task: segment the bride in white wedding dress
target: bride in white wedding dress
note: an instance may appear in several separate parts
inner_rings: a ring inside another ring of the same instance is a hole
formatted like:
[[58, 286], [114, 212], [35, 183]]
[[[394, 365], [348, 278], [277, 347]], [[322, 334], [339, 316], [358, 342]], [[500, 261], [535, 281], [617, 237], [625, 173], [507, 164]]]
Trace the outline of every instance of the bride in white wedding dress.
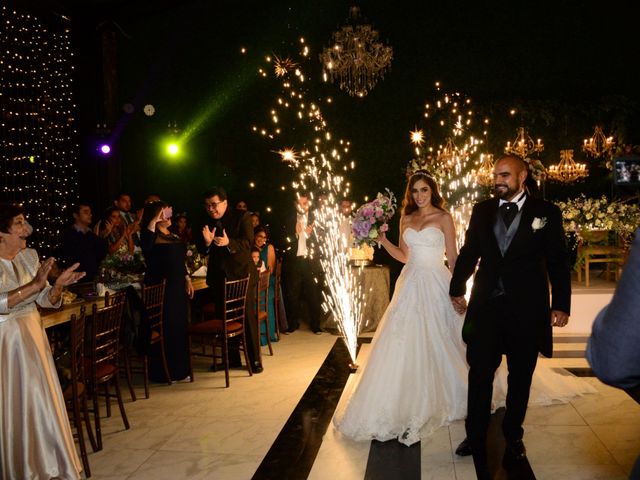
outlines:
[[[410, 177], [403, 201], [399, 247], [383, 237], [381, 245], [396, 259], [406, 264], [397, 280], [393, 297], [374, 335], [368, 360], [359, 369], [342, 396], [333, 419], [335, 427], [346, 436], [358, 440], [390, 440], [396, 438], [405, 445], [410, 445], [429, 435], [440, 427], [465, 417], [467, 409], [467, 380], [468, 368], [465, 358], [466, 348], [461, 336], [463, 317], [454, 311], [449, 295], [450, 272], [443, 263], [444, 251], [451, 269], [455, 264], [457, 252], [453, 219], [443, 207], [444, 202], [433, 179], [425, 171], [418, 171]], [[566, 402], [574, 396], [596, 391], [591, 385], [564, 371], [558, 372], [538, 363], [532, 383], [529, 405], [546, 405], [556, 402]], [[505, 405], [507, 368], [504, 361], [496, 373], [493, 397], [494, 409]]]

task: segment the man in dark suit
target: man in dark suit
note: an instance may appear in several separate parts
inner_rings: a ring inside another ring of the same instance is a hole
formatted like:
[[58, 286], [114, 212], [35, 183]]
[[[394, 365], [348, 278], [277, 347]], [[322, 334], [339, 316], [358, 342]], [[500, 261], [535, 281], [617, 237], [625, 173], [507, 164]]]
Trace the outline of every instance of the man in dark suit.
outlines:
[[296, 211], [291, 223], [291, 231], [295, 234], [289, 257], [285, 265], [286, 288], [285, 295], [288, 327], [288, 333], [295, 331], [303, 320], [308, 321], [311, 331], [316, 334], [323, 333], [320, 326], [321, 308], [320, 290], [321, 286], [321, 270], [317, 256], [320, 252], [313, 252], [311, 238], [315, 228], [313, 212], [310, 211], [310, 199], [308, 193], [300, 192], [295, 204]]
[[[262, 372], [262, 367], [255, 318], [255, 304], [256, 270], [252, 265], [250, 249], [253, 245], [253, 229], [252, 222], [249, 212], [228, 208], [227, 194], [222, 187], [214, 187], [204, 194], [205, 207], [210, 219], [209, 223], [203, 227], [202, 233], [205, 250], [208, 254], [207, 281], [216, 312], [222, 312], [224, 308], [224, 287], [225, 279], [236, 280], [250, 276], [246, 306], [245, 323], [247, 350], [253, 372], [258, 373]], [[230, 360], [232, 364], [241, 362], [236, 348], [236, 352], [230, 352]]]
[[92, 214], [90, 206], [85, 203], [78, 203], [72, 208], [72, 212], [74, 223], [63, 233], [61, 255], [62, 265], [69, 266], [77, 262], [80, 263], [79, 270], [85, 272], [85, 281], [94, 281], [98, 273], [100, 264], [107, 254], [107, 246], [105, 240], [99, 237], [91, 230], [90, 226], [92, 222]]
[[[505, 461], [519, 461], [526, 458], [522, 424], [525, 417], [532, 377], [539, 352], [548, 357], [552, 356], [552, 326], [566, 326], [569, 317], [571, 292], [569, 267], [560, 211], [554, 204], [528, 196], [524, 185], [528, 175], [526, 163], [517, 156], [508, 155], [497, 161], [493, 171], [495, 196], [474, 206], [465, 240], [456, 263], [450, 286], [450, 295], [455, 308], [461, 313], [467, 308], [465, 300], [466, 282], [478, 266], [462, 332], [463, 338], [467, 345], [467, 360], [469, 364], [468, 411], [466, 422], [467, 437], [457, 450], [458, 454], [473, 454], [479, 479], [489, 477], [486, 462], [486, 437], [489, 424], [494, 373], [506, 353], [509, 370], [507, 398], [503, 429], [506, 442]], [[552, 305], [549, 304], [549, 280], [552, 288]]]

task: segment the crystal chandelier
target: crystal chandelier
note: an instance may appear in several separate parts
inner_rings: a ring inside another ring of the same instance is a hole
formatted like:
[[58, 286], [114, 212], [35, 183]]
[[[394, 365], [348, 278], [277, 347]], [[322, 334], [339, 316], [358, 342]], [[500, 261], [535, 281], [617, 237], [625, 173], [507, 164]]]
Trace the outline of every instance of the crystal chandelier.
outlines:
[[504, 151], [508, 154], [514, 154], [523, 158], [528, 158], [534, 154], [544, 150], [544, 145], [541, 141], [541, 139], [537, 139], [537, 142], [534, 143], [533, 139], [527, 134], [524, 127], [520, 127], [516, 138], [513, 143], [509, 142], [508, 141]]
[[494, 167], [493, 154], [480, 154], [480, 165], [476, 172], [476, 182], [483, 186], [490, 186], [493, 182], [493, 169]]
[[561, 160], [557, 165], [553, 165], [548, 168], [547, 176], [551, 181], [555, 181], [561, 183], [571, 183], [588, 175], [588, 170], [585, 164], [579, 164], [574, 161], [572, 148], [565, 150], [561, 150], [560, 153]]
[[359, 7], [352, 7], [349, 14], [354, 25], [345, 25], [332, 34], [332, 46], [324, 49], [320, 56], [325, 71], [324, 75], [325, 79], [329, 78], [331, 82], [338, 81], [339, 88], [345, 91], [351, 96], [365, 97], [376, 84], [378, 80], [382, 78], [389, 67], [393, 56], [393, 48], [378, 42], [378, 33], [371, 25], [356, 23], [360, 16]]
[[596, 125], [594, 133], [590, 139], [585, 139], [583, 144], [582, 149], [586, 154], [594, 158], [597, 158], [603, 156], [613, 148], [614, 144], [613, 137], [606, 137], [600, 127]]

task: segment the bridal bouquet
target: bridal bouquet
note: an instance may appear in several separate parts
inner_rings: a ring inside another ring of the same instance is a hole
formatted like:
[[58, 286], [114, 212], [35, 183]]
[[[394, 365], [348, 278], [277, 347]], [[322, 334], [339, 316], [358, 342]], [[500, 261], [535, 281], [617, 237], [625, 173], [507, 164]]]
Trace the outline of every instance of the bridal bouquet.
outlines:
[[372, 201], [364, 204], [355, 212], [352, 224], [352, 232], [355, 244], [360, 246], [365, 245], [372, 246], [378, 244], [379, 235], [388, 230], [388, 221], [392, 217], [396, 210], [396, 199], [393, 193], [388, 189], [386, 189], [386, 194], [378, 193], [376, 198]]

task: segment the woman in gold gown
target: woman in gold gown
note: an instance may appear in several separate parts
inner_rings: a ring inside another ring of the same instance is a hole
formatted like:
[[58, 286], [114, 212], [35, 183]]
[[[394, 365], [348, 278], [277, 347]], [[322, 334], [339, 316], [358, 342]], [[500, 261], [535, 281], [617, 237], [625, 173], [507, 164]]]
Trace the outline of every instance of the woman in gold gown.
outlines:
[[0, 479], [79, 479], [82, 467], [76, 451], [63, 396], [48, 341], [36, 305], [49, 308], [61, 306], [62, 288], [85, 276], [83, 272], [76, 272], [77, 263], [61, 273], [52, 287], [46, 279], [55, 261], [52, 257], [40, 263], [35, 250], [26, 248], [26, 238], [31, 232], [21, 207], [3, 203], [0, 207]]

